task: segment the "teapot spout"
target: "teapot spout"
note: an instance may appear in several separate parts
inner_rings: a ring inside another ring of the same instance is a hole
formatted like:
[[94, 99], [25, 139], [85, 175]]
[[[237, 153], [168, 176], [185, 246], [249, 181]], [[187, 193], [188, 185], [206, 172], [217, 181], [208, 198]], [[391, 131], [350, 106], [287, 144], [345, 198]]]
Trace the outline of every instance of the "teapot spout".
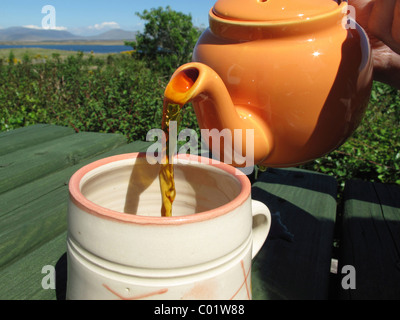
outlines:
[[[209, 135], [205, 140], [213, 154], [218, 156], [220, 160], [238, 167], [243, 167], [262, 163], [269, 155], [273, 147], [273, 141], [271, 133], [265, 122], [258, 115], [242, 106], [235, 105], [226, 86], [218, 74], [205, 64], [194, 62], [183, 65], [175, 71], [165, 91], [165, 98], [173, 103], [183, 105], [192, 101], [199, 126], [202, 130], [202, 134], [207, 131]], [[225, 141], [227, 132], [233, 142]], [[221, 137], [225, 137], [223, 145], [218, 141]]]

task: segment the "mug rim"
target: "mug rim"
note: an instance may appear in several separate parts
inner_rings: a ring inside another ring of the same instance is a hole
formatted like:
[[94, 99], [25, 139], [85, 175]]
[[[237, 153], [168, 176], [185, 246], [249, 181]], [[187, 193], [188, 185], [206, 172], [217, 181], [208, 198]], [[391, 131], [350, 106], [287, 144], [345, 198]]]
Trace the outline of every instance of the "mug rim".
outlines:
[[185, 154], [175, 156], [179, 160], [189, 160], [191, 164], [205, 164], [221, 170], [237, 179], [241, 187], [239, 193], [234, 199], [219, 207], [206, 211], [186, 216], [172, 217], [156, 217], [142, 216], [120, 212], [103, 207], [87, 199], [81, 192], [81, 180], [91, 171], [111, 163], [127, 160], [133, 160], [139, 158], [146, 158], [146, 153], [127, 153], [101, 159], [93, 162], [83, 167], [74, 173], [69, 182], [69, 189], [70, 201], [76, 206], [83, 211], [98, 217], [119, 222], [143, 225], [180, 225], [200, 222], [213, 219], [229, 213], [240, 206], [247, 201], [251, 194], [251, 185], [249, 179], [242, 173], [237, 168], [213, 159]]

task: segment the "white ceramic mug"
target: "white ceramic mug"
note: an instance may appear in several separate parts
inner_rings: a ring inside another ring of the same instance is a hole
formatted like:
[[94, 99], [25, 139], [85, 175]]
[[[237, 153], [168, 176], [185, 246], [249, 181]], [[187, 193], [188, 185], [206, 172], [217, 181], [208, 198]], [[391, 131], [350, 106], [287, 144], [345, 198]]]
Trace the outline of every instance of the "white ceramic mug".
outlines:
[[67, 241], [68, 267], [67, 299], [124, 299], [128, 300], [151, 299], [176, 300], [183, 299], [194, 300], [198, 299], [207, 300], [251, 299], [251, 262], [264, 243], [269, 232], [271, 220], [270, 212], [264, 204], [251, 199], [251, 185], [247, 177], [231, 166], [204, 158], [189, 156], [178, 156], [175, 167], [176, 199], [173, 206], [173, 218], [161, 217], [161, 195], [158, 177], [159, 165], [149, 165], [144, 154], [126, 154], [100, 160], [82, 168], [70, 180], [70, 201], [68, 217], [68, 237]]

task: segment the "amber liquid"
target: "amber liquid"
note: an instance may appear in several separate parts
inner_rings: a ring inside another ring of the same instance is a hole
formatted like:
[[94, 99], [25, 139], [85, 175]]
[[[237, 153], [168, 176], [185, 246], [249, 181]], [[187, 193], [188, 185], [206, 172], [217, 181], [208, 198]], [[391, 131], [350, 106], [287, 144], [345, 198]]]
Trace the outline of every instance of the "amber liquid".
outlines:
[[184, 99], [177, 103], [178, 97], [184, 95], [193, 86], [194, 82], [193, 77], [188, 73], [179, 78], [179, 79], [167, 85], [173, 87], [176, 92], [176, 97], [172, 97], [170, 98], [164, 97], [162, 127], [162, 129], [166, 135], [166, 149], [164, 153], [166, 155], [162, 162], [159, 175], [161, 194], [162, 192], [162, 206], [161, 213], [163, 217], [172, 217], [172, 206], [176, 196], [175, 182], [174, 177], [174, 166], [172, 162], [170, 162], [169, 155], [171, 149], [169, 136], [170, 132], [170, 124], [172, 121], [176, 121], [179, 128], [181, 120], [181, 113], [183, 106], [188, 102]]
[[176, 195], [175, 183], [174, 176], [174, 166], [172, 162], [170, 162], [169, 155], [171, 150], [170, 143], [169, 132], [170, 134], [170, 125], [171, 121], [177, 121], [178, 128], [181, 120], [181, 112], [182, 106], [178, 104], [173, 103], [167, 99], [164, 100], [162, 128], [166, 136], [166, 150], [164, 150], [165, 157], [162, 162], [160, 171], [159, 175], [161, 192], [162, 194], [162, 206], [161, 213], [163, 217], [172, 217], [172, 205], [175, 199]]

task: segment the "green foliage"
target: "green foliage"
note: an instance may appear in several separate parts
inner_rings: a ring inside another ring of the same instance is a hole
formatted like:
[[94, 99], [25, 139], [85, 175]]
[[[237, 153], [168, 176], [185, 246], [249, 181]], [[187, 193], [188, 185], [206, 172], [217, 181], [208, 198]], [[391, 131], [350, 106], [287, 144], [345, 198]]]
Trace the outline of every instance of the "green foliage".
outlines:
[[337, 150], [302, 167], [309, 169], [328, 174], [334, 176], [338, 181], [342, 189], [346, 180], [353, 178], [376, 182], [400, 184], [400, 98], [399, 91], [389, 86], [379, 83], [374, 83], [369, 106], [365, 116], [361, 124], [352, 137], [342, 146]]
[[8, 59], [9, 64], [13, 64], [15, 60], [15, 56], [12, 50], [11, 49]]
[[[23, 58], [21, 63], [3, 62], [0, 66], [0, 132], [37, 123], [49, 123], [73, 127], [78, 131], [92, 131], [125, 134], [129, 141], [138, 140], [145, 141], [148, 130], [161, 127], [163, 95], [168, 79], [163, 73], [148, 68], [146, 62], [124, 54], [112, 55], [102, 58], [94, 56], [85, 60], [80, 52], [62, 60], [57, 54], [41, 63], [27, 57]], [[335, 176], [342, 188], [346, 180], [356, 178], [372, 181], [400, 184], [400, 96], [398, 91], [386, 85], [375, 83], [373, 89], [369, 107], [362, 123], [353, 136], [339, 149], [304, 166], [305, 168]], [[191, 128], [198, 131], [197, 122], [192, 108], [189, 104], [183, 111], [182, 128]]]
[[[59, 53], [51, 55], [50, 59], [37, 59], [26, 55], [17, 60], [12, 50], [7, 58], [0, 58], [0, 131], [8, 130], [37, 123], [49, 123], [73, 127], [78, 131], [90, 131], [125, 134], [129, 141], [146, 139], [147, 132], [152, 129], [161, 127], [163, 95], [167, 82], [175, 68], [191, 59], [191, 54], [199, 33], [192, 25], [190, 16], [175, 12], [168, 7], [144, 12], [138, 16], [147, 21], [144, 33], [138, 35], [137, 41], [131, 44], [137, 52], [134, 56], [124, 54], [112, 55], [102, 58], [92, 55], [86, 59], [82, 52], [61, 58]], [[382, 83], [374, 83], [369, 107], [361, 125], [350, 139], [337, 150], [302, 167], [334, 176], [342, 189], [346, 180], [355, 178], [386, 183], [400, 183], [400, 92]], [[199, 131], [193, 109], [188, 105], [183, 112], [182, 127]]]
[[[82, 54], [78, 53], [62, 60], [56, 55], [44, 63], [34, 63], [25, 59], [23, 64], [0, 65], [0, 131], [8, 130], [37, 123], [49, 123], [73, 127], [78, 131], [89, 131], [113, 133], [120, 133], [126, 135], [129, 141], [146, 139], [147, 132], [152, 129], [161, 127], [163, 96], [167, 79], [162, 75], [147, 68], [144, 62], [125, 55], [113, 55], [103, 59], [93, 57], [84, 60]], [[193, 113], [189, 107], [185, 113], [184, 122], [185, 126], [196, 127], [196, 121]]]
[[166, 75], [171, 75], [174, 70], [181, 65], [191, 60], [192, 52], [201, 32], [193, 26], [191, 16], [172, 10], [168, 5], [165, 9], [161, 7], [148, 11], [146, 10], [142, 13], [136, 13], [141, 19], [146, 21], [144, 32], [138, 34], [135, 42], [126, 42], [126, 44], [132, 46], [137, 57], [144, 59], [153, 70], [160, 70]]

